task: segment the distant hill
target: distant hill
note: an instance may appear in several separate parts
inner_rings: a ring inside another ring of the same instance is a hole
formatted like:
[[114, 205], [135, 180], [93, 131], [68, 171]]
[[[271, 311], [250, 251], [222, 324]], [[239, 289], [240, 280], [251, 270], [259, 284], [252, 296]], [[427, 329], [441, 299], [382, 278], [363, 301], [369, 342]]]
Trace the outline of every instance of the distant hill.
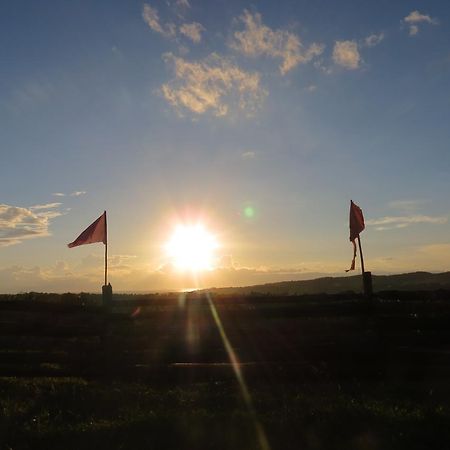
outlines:
[[[242, 287], [237, 287], [215, 288], [208, 290], [220, 295], [239, 294], [243, 295], [258, 294], [285, 295], [324, 294], [334, 294], [353, 291], [354, 292], [362, 292], [362, 280], [360, 275], [346, 277], [324, 277], [311, 280], [291, 281], [272, 283]], [[395, 275], [373, 275], [372, 279], [374, 292], [381, 291], [395, 290], [414, 291], [427, 290], [450, 289], [450, 272], [439, 273], [417, 272]]]

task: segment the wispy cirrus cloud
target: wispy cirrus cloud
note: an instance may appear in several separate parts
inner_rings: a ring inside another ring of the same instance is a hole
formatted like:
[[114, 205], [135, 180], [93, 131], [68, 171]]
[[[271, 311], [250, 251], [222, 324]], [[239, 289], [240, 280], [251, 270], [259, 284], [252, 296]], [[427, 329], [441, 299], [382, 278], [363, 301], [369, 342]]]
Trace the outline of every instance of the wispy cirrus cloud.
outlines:
[[67, 197], [65, 196], [77, 197], [88, 194], [87, 193], [87, 191], [83, 191], [75, 191], [68, 194], [62, 193], [63, 192], [58, 192], [52, 193], [53, 196], [60, 197]]
[[226, 116], [232, 108], [249, 115], [254, 114], [259, 108], [267, 93], [260, 85], [260, 74], [256, 72], [250, 73], [241, 69], [226, 58], [214, 53], [202, 60], [192, 62], [169, 53], [165, 55], [165, 61], [173, 67], [174, 77], [171, 81], [162, 85], [161, 91], [165, 99], [180, 112], [186, 110], [200, 115], [210, 111], [216, 116]]
[[243, 54], [251, 57], [266, 56], [277, 59], [281, 59], [281, 63], [279, 69], [283, 76], [299, 64], [306, 63], [322, 53], [325, 45], [314, 43], [305, 48], [297, 35], [291, 32], [284, 30], [274, 30], [262, 23], [262, 19], [259, 13], [251, 13], [245, 9], [243, 13], [236, 21], [244, 26], [243, 30], [234, 32], [230, 47]]
[[38, 210], [44, 210], [57, 208], [63, 204], [58, 202], [54, 202], [52, 203], [40, 204], [32, 206], [29, 209], [33, 211]]
[[4, 204], [0, 204], [0, 247], [3, 246], [18, 244], [27, 239], [50, 236], [49, 228], [51, 220], [63, 214], [61, 211], [55, 210], [61, 205], [58, 203], [50, 203], [45, 205], [36, 205], [28, 208], [9, 205]]
[[242, 159], [247, 160], [255, 159], [256, 155], [256, 152], [254, 151], [246, 151], [242, 153], [241, 156]]
[[349, 70], [355, 70], [359, 68], [361, 61], [361, 57], [359, 52], [358, 45], [356, 41], [348, 40], [343, 41], [336, 41], [334, 46], [333, 51], [332, 57], [335, 64], [339, 65]]
[[420, 13], [418, 10], [414, 10], [406, 16], [403, 20], [409, 27], [409, 35], [414, 36], [418, 34], [419, 28], [418, 24], [425, 23], [432, 25], [438, 25], [438, 20], [429, 16], [425, 14]]
[[415, 210], [421, 205], [426, 202], [423, 200], [396, 200], [388, 203], [389, 208], [395, 209], [407, 212], [410, 212]]
[[382, 231], [399, 228], [405, 228], [411, 225], [416, 224], [443, 224], [448, 221], [448, 217], [444, 216], [413, 215], [406, 215], [402, 216], [386, 216], [376, 219], [367, 220], [366, 224], [371, 226], [375, 226], [375, 230]]
[[75, 191], [71, 193], [70, 192], [70, 196], [75, 197], [77, 197], [87, 194], [87, 191]]

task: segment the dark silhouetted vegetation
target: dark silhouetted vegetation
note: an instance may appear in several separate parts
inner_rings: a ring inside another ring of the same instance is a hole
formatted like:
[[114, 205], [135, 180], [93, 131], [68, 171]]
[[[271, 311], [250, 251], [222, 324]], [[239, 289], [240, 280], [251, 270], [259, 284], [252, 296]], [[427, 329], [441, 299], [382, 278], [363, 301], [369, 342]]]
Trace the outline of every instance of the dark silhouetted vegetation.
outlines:
[[445, 449], [450, 441], [450, 384], [450, 291], [386, 291], [377, 295], [370, 303], [358, 294], [286, 296], [213, 296], [212, 300], [230, 343], [236, 354], [253, 403], [255, 415], [245, 402], [205, 293], [116, 296], [111, 314], [104, 313], [100, 305], [100, 296], [89, 294], [43, 294], [33, 293], [2, 297], [0, 303], [0, 448], [9, 449], [211, 449], [259, 449], [254, 420], [258, 420], [266, 434], [272, 449]]

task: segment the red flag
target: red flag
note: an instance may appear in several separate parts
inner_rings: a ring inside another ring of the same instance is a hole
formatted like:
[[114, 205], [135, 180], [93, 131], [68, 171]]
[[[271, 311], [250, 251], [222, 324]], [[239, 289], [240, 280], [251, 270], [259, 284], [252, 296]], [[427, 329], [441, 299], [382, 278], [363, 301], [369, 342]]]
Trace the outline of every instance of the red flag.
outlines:
[[352, 262], [350, 268], [347, 272], [355, 269], [356, 251], [356, 245], [355, 240], [364, 229], [365, 227], [363, 214], [361, 209], [351, 200], [349, 220], [350, 230], [350, 240], [353, 244], [353, 249], [354, 249]]
[[102, 215], [85, 230], [71, 243], [68, 244], [69, 249], [70, 248], [82, 245], [98, 242], [103, 242], [106, 246], [107, 242], [107, 231], [106, 210]]
[[358, 236], [365, 228], [364, 219], [362, 211], [351, 199], [350, 212], [349, 220], [350, 226], [350, 241], [354, 242], [354, 241]]

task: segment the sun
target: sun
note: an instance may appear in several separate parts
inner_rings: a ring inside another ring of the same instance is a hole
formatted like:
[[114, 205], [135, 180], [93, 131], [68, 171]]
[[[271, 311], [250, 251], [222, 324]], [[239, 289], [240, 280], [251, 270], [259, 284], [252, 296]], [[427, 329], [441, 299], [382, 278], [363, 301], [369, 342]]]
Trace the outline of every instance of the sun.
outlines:
[[216, 237], [207, 230], [204, 225], [199, 223], [190, 225], [185, 224], [176, 226], [170, 238], [165, 245], [166, 254], [170, 261], [177, 270], [198, 272], [200, 271], [211, 270], [214, 268], [215, 252], [219, 245]]

